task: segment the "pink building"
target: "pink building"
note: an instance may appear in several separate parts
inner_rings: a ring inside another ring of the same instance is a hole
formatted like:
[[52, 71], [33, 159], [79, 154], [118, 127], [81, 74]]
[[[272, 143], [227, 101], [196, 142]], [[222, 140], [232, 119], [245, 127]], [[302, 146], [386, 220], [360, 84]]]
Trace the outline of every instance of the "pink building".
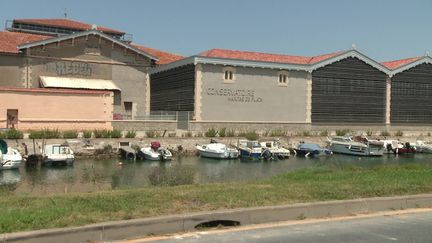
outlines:
[[0, 95], [1, 99], [0, 106], [0, 127], [14, 128], [22, 130], [26, 130], [46, 128], [64, 130], [74, 130], [113, 129], [111, 124], [113, 109], [113, 96], [111, 91], [88, 90], [58, 89], [36, 88], [10, 88], [0, 87]]

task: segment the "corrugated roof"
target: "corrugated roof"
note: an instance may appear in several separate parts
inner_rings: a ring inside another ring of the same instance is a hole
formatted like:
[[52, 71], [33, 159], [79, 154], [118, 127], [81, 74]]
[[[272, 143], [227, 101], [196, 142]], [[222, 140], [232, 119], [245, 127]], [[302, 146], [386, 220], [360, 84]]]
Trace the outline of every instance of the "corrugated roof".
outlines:
[[413, 57], [411, 58], [407, 58], [398, 60], [383, 62], [381, 64], [388, 68], [392, 70], [416, 61], [424, 57]]
[[19, 53], [17, 46], [23, 44], [29, 43], [46, 39], [53, 38], [52, 36], [39, 35], [23, 33], [19, 32], [12, 32], [2, 31], [4, 32], [0, 32], [0, 52], [7, 53]]
[[[13, 21], [17, 23], [21, 23], [34, 24], [47, 26], [58, 27], [74, 29], [79, 30], [88, 30], [92, 29], [92, 24], [90, 24], [74, 20], [68, 19], [14, 19]], [[101, 31], [105, 33], [108, 33], [120, 35], [124, 35], [126, 33], [121, 31], [101, 26], [97, 26], [97, 30]]]
[[60, 93], [81, 94], [110, 94], [111, 92], [112, 91], [100, 90], [89, 90], [69, 89], [60, 89], [40, 88], [28, 88], [8, 87], [0, 87], [0, 91], [13, 92], [25, 92], [46, 93]]
[[167, 64], [171, 62], [177, 61], [185, 58], [185, 57], [180, 55], [163, 51], [156, 49], [143, 46], [133, 43], [131, 43], [131, 45], [137, 48], [154, 56], [158, 58], [157, 64], [161, 65], [163, 64]]
[[216, 49], [212, 49], [198, 54], [198, 56], [207, 57], [221, 58], [243, 60], [278, 63], [299, 64], [313, 64], [333, 57], [341, 54], [346, 51], [341, 51], [328, 54], [310, 57], [304, 56], [298, 56], [277, 54], [263, 53], [259, 52], [241, 51], [236, 50]]
[[43, 87], [50, 88], [62, 88], [79, 89], [102, 90], [121, 90], [112, 80], [98, 79], [87, 79], [83, 78], [65, 77], [58, 77], [40, 76], [41, 84]]

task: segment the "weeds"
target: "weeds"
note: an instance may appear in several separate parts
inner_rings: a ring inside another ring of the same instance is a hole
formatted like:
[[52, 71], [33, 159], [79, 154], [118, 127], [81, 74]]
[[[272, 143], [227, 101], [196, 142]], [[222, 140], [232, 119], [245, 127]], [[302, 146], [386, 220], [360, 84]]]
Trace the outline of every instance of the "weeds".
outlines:
[[217, 132], [218, 131], [213, 128], [209, 128], [205, 133], [205, 137], [215, 137], [217, 133]]
[[224, 128], [221, 128], [218, 133], [220, 137], [226, 137], [226, 130], [228, 129]]
[[62, 133], [57, 130], [59, 129], [52, 129], [54, 130], [48, 129], [44, 129], [42, 130], [36, 130], [30, 131], [29, 138], [32, 139], [57, 139], [62, 137]]
[[94, 130], [93, 133], [95, 138], [110, 138], [111, 136], [111, 131], [106, 129], [101, 129], [103, 130]]
[[4, 132], [0, 132], [0, 139], [22, 139], [23, 137], [23, 132], [15, 129], [11, 129]]
[[73, 139], [78, 137], [78, 131], [74, 130], [68, 130], [70, 131], [65, 131], [64, 130], [63, 135], [62, 137], [66, 139]]
[[83, 138], [87, 138], [87, 139], [92, 137], [92, 131], [83, 131]]
[[328, 136], [329, 134], [327, 130], [323, 130], [325, 131], [322, 131], [318, 134], [321, 136]]
[[339, 129], [335, 131], [336, 135], [339, 136], [344, 136], [352, 132], [351, 131], [350, 129]]
[[390, 132], [386, 131], [381, 131], [380, 136], [390, 136], [391, 135]]
[[131, 131], [127, 131], [126, 135], [125, 133], [125, 138], [135, 138], [136, 136], [137, 135], [135, 130], [129, 130]]
[[117, 130], [115, 129], [111, 131], [110, 134], [110, 138], [122, 138], [122, 134], [120, 130]]
[[400, 137], [404, 136], [403, 135], [403, 131], [399, 130], [395, 133], [395, 136]]
[[146, 137], [150, 138], [154, 138], [159, 136], [158, 132], [153, 130], [150, 130], [145, 132], [146, 133]]
[[270, 137], [285, 137], [287, 133], [285, 133], [287, 132], [281, 129], [278, 129], [270, 131]]

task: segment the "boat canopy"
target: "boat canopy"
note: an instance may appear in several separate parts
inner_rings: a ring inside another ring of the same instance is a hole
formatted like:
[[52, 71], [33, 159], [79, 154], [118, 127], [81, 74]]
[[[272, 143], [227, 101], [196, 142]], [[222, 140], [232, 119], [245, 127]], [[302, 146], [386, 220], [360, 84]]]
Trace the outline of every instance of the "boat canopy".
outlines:
[[318, 144], [306, 143], [302, 143], [300, 144], [299, 144], [298, 148], [301, 149], [317, 150], [321, 149], [321, 148]]

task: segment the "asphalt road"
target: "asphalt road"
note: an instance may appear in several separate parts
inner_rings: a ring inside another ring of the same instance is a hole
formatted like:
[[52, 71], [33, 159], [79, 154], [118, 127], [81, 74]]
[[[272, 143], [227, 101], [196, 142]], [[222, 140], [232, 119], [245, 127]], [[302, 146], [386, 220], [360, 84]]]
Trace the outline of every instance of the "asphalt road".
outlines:
[[162, 238], [146, 239], [145, 242], [155, 242], [159, 243], [172, 242], [210, 243], [219, 242], [227, 243], [240, 242], [258, 242], [262, 243], [267, 242], [372, 242], [423, 242], [432, 243], [432, 210], [427, 211], [386, 215], [334, 219], [328, 220], [305, 220], [301, 222], [287, 223], [239, 228], [204, 232], [196, 232]]

